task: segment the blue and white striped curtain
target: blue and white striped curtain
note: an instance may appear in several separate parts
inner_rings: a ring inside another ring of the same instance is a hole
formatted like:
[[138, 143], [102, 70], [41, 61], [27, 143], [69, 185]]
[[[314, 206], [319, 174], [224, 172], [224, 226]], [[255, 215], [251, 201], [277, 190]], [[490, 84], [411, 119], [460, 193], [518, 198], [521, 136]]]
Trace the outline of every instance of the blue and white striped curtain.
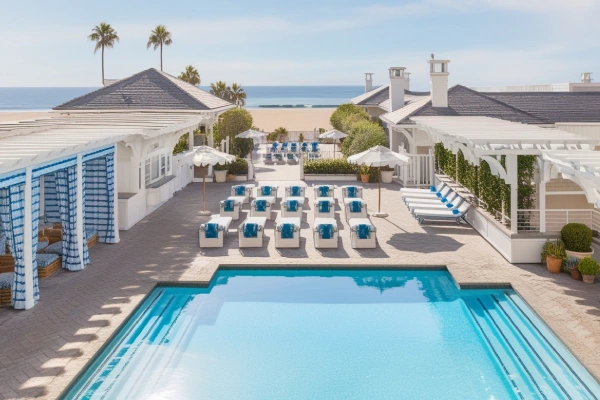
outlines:
[[[25, 309], [25, 295], [26, 291], [25, 282], [25, 264], [24, 259], [25, 255], [24, 242], [24, 185], [15, 185], [4, 188], [0, 188], [0, 219], [8, 239], [10, 251], [15, 261], [14, 279], [12, 289], [12, 302], [15, 309]], [[32, 215], [33, 217], [32, 226], [34, 234], [34, 239], [32, 248], [33, 266], [34, 299], [36, 303], [39, 298], [39, 294], [37, 274], [37, 263], [35, 258], [35, 254], [37, 249], [37, 237], [38, 231], [37, 227], [39, 212], [39, 180], [34, 180], [32, 194], [33, 202]]]
[[39, 299], [38, 272], [37, 258], [38, 236], [40, 209], [40, 178], [34, 178], [32, 181], [32, 248], [31, 246], [32, 254], [33, 287], [33, 293], [35, 304]]
[[85, 217], [86, 231], [98, 231], [98, 241], [105, 243], [115, 243], [114, 220], [114, 152], [103, 157], [91, 160], [85, 163]]
[[52, 173], [44, 175], [44, 222], [55, 223], [61, 222], [60, 209], [58, 201], [58, 197], [56, 189], [55, 173]]
[[78, 249], [76, 222], [77, 220], [77, 176], [76, 167], [70, 167], [56, 172], [56, 187], [58, 195], [63, 233], [63, 252], [62, 267], [71, 271], [81, 270], [86, 263], [85, 260], [89, 263], [89, 259], [87, 241], [84, 240], [83, 246], [84, 252], [84, 261], [83, 266], [80, 259]]

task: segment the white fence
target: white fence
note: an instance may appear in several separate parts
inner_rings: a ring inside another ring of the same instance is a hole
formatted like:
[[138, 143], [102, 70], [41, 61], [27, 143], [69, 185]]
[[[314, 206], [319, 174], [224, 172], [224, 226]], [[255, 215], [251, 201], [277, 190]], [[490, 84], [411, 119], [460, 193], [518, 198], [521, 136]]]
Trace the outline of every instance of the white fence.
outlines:
[[[596, 209], [545, 209], [546, 223], [546, 227], [545, 232], [559, 232], [566, 223], [582, 223], [594, 230], [600, 231], [600, 211]], [[540, 209], [533, 209], [531, 210], [518, 210], [518, 231], [523, 232], [540, 232]]]
[[429, 186], [433, 184], [434, 170], [434, 154], [425, 154], [423, 155], [409, 155], [411, 162], [407, 165], [399, 166], [395, 168], [395, 174], [404, 187], [418, 187]]

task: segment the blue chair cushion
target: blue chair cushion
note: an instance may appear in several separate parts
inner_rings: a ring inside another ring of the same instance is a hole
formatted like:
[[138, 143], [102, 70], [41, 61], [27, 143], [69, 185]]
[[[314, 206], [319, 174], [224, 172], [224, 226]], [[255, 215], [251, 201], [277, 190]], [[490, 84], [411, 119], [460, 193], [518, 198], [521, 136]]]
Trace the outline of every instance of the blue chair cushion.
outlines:
[[455, 206], [451, 203], [449, 203], [445, 205], [447, 206], [445, 207], [449, 208], [453, 208]]
[[431, 192], [435, 192], [437, 191], [435, 186], [430, 186], [430, 188], [429, 188]]
[[60, 256], [64, 255], [63, 254], [63, 241], [59, 241], [57, 242], [52, 244], [48, 246], [41, 250], [41, 252], [45, 253], [49, 253], [56, 254]]
[[255, 210], [259, 212], [266, 212], [267, 210], [267, 201], [265, 200], [255, 200]]
[[357, 234], [359, 239], [369, 239], [370, 237], [370, 226], [366, 224], [360, 224], [356, 226], [357, 232]]
[[284, 239], [290, 239], [294, 238], [294, 234], [295, 224], [285, 223], [281, 225], [281, 238]]
[[243, 234], [245, 238], [257, 238], [258, 236], [258, 224], [254, 223], [245, 223], [244, 225]]
[[439, 192], [437, 192], [436, 195], [438, 198], [442, 199], [444, 196]]
[[319, 193], [319, 197], [328, 197], [329, 189], [329, 187], [327, 186], [319, 186], [318, 189]]
[[357, 188], [353, 186], [351, 186], [346, 188], [347, 197], [350, 198], [356, 198], [357, 196]]
[[301, 195], [301, 188], [298, 186], [292, 186], [290, 189], [290, 196], [295, 197], [300, 197]]
[[2, 289], [11, 288], [14, 280], [14, 273], [12, 272], [8, 272], [6, 273], [1, 273], [0, 276], [0, 289]]
[[205, 226], [205, 236], [207, 239], [211, 239], [218, 238], [219, 226], [219, 224], [215, 223], [206, 223]]
[[273, 189], [269, 186], [262, 186], [261, 189], [261, 195], [264, 196], [271, 196], [272, 190]]
[[245, 196], [246, 192], [246, 190], [245, 186], [241, 185], [239, 186], [235, 186], [235, 195], [238, 196]]
[[0, 234], [0, 255], [2, 255], [6, 254], [6, 248], [7, 238], [6, 234]]
[[452, 212], [455, 216], [456, 215], [460, 214], [460, 211], [456, 209], [453, 209]]
[[329, 201], [325, 201], [321, 200], [318, 205], [319, 209], [319, 212], [324, 213], [329, 213], [330, 211], [330, 205]]
[[294, 212], [298, 210], [298, 201], [296, 200], [287, 200], [286, 202], [286, 206], [288, 211]]
[[49, 245], [49, 241], [38, 241], [37, 247], [37, 251], [39, 251], [45, 248]]
[[42, 253], [36, 255], [37, 264], [38, 268], [44, 268], [46, 267], [58, 259], [60, 257], [56, 254]]
[[272, 155], [270, 154], [266, 154], [265, 157], [265, 159], [270, 160], [272, 160]]
[[349, 202], [349, 209], [351, 213], [360, 213], [362, 208], [362, 205], [360, 201], [353, 201]]
[[293, 153], [289, 153], [288, 152], [287, 157], [289, 160], [293, 160], [295, 157]]
[[313, 142], [312, 144], [311, 142], [312, 151], [315, 152], [318, 150], [318, 142]]
[[331, 239], [333, 238], [334, 228], [333, 224], [321, 224], [319, 227], [319, 234], [322, 239]]
[[231, 199], [227, 199], [223, 201], [223, 211], [226, 212], [234, 212], [235, 208], [235, 200]]
[[442, 203], [445, 203], [449, 200], [445, 197], [442, 197], [441, 200]]

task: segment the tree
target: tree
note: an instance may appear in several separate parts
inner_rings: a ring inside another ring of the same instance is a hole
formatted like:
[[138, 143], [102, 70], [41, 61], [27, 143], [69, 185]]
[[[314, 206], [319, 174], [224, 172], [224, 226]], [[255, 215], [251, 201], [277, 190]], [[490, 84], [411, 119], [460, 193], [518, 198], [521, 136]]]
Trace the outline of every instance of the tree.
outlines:
[[332, 114], [330, 118], [330, 122], [334, 129], [336, 129], [346, 133], [350, 130], [347, 125], [343, 124], [344, 119], [348, 118], [349, 116], [353, 115], [355, 120], [361, 120], [370, 121], [370, 117], [367, 112], [363, 109], [351, 103], [347, 103], [339, 106], [337, 108]]
[[286, 140], [288, 133], [287, 129], [283, 127], [278, 127], [272, 132], [278, 136], [276, 136], [279, 141], [282, 141]]
[[386, 134], [383, 128], [374, 122], [368, 121], [363, 121], [355, 124], [352, 129], [349, 136], [344, 141], [342, 145], [342, 151], [346, 157], [363, 152], [374, 146], [379, 145], [386, 147], [389, 147], [389, 142]]
[[147, 50], [151, 47], [155, 50], [160, 47], [160, 67], [163, 72], [163, 46], [168, 46], [172, 44], [171, 34], [164, 25], [158, 25], [155, 29], [151, 31], [151, 34], [147, 43]]
[[98, 25], [92, 29], [92, 34], [88, 35], [88, 40], [96, 42], [94, 50], [94, 55], [101, 48], [102, 64], [102, 84], [104, 84], [104, 52], [105, 48], [113, 48], [115, 43], [119, 41], [119, 38], [116, 31], [110, 26], [112, 25], [103, 22]]
[[253, 139], [249, 138], [233, 138], [232, 143], [232, 153], [240, 158], [244, 158], [252, 151], [254, 147], [254, 143]]
[[200, 85], [201, 82], [199, 73], [196, 68], [195, 69], [192, 65], [188, 65], [185, 69], [185, 71], [180, 74], [178, 78], [195, 86]]
[[242, 108], [235, 108], [225, 112], [220, 116], [218, 121], [215, 125], [213, 131], [216, 143], [227, 137], [231, 139], [235, 137], [236, 135], [245, 131], [251, 128], [253, 120], [251, 114], [246, 110]]
[[232, 86], [227, 88], [229, 101], [236, 105], [236, 106], [241, 107], [245, 105], [246, 94], [243, 88], [238, 84], [233, 82]]
[[230, 90], [231, 90], [224, 81], [219, 81], [215, 83], [211, 83], [211, 88], [209, 92], [213, 95], [227, 101], [230, 101]]

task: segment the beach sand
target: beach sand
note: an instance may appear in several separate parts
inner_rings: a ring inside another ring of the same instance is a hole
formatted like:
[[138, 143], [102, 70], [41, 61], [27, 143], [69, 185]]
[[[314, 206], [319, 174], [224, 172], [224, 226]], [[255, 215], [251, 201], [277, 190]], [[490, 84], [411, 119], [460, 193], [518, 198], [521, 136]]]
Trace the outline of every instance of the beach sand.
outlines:
[[[284, 127], [289, 131], [312, 131], [316, 128], [324, 128], [328, 130], [332, 129], [329, 123], [329, 119], [335, 108], [320, 108], [316, 109], [306, 108], [304, 109], [255, 109], [247, 110], [253, 115], [253, 125], [265, 131], [269, 132], [274, 130], [279, 127]], [[0, 112], [0, 122], [17, 121], [47, 117], [49, 112]]]

